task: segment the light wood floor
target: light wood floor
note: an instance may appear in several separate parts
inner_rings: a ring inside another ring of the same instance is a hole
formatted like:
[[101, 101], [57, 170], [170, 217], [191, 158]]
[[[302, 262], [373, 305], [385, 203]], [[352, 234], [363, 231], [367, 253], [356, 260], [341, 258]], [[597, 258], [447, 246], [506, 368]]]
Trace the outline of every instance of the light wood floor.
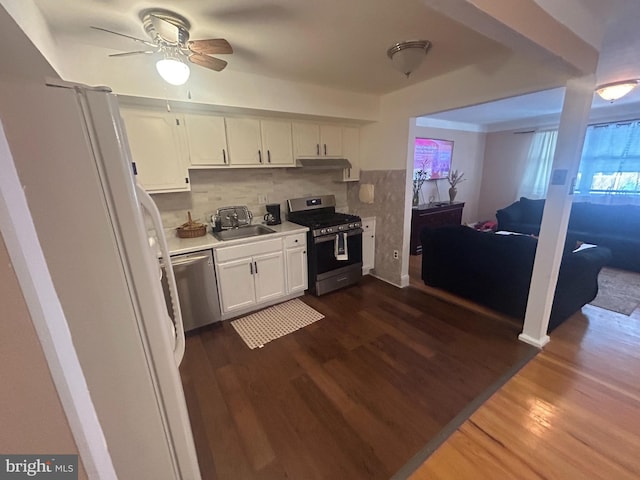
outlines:
[[588, 305], [581, 314], [575, 315], [555, 330], [548, 345], [453, 433], [445, 443], [411, 476], [411, 480], [554, 479], [640, 479], [640, 308], [629, 317]]

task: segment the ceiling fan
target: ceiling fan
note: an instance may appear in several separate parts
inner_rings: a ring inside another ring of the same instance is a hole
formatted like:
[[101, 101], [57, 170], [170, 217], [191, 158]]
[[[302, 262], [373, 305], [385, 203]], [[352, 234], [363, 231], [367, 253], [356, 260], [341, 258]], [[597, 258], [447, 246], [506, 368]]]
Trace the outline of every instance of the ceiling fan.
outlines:
[[223, 70], [228, 62], [210, 55], [215, 54], [232, 54], [233, 50], [228, 41], [224, 39], [189, 40], [189, 33], [190, 23], [183, 17], [173, 12], [159, 9], [149, 9], [141, 12], [140, 16], [144, 29], [151, 40], [146, 40], [100, 27], [91, 26], [91, 28], [127, 38], [146, 45], [148, 49], [121, 53], [111, 54], [110, 57], [119, 57], [143, 54], [159, 54], [163, 57], [155, 64], [158, 72], [164, 80], [173, 85], [182, 85], [187, 81], [191, 71], [185, 60], [200, 66], [217, 71]]

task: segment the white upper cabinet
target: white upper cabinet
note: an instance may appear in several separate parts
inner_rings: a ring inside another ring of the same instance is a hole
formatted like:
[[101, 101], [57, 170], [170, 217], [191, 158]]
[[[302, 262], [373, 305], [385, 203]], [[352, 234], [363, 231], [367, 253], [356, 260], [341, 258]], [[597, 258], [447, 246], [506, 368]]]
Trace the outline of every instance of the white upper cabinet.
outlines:
[[303, 157], [315, 157], [330, 156], [335, 157], [342, 156], [342, 131], [340, 126], [330, 125], [324, 125], [302, 122], [293, 122], [293, 132], [294, 154], [296, 158]]
[[342, 129], [340, 126], [328, 125], [320, 125], [320, 153], [324, 156], [343, 156]]
[[226, 119], [227, 131], [227, 135], [231, 165], [258, 165], [263, 164], [260, 124], [259, 120], [252, 118], [240, 118], [232, 117]]
[[291, 122], [287, 120], [279, 120], [275, 119], [263, 120], [252, 118], [238, 118], [232, 117], [226, 119], [227, 131], [231, 166], [270, 166], [293, 165]]
[[223, 166], [229, 164], [229, 158], [224, 117], [206, 114], [189, 113], [184, 115], [185, 121], [185, 127], [187, 136], [189, 153], [189, 166], [194, 167]]
[[123, 105], [121, 110], [140, 182], [148, 191], [156, 193], [186, 191], [190, 190], [189, 169], [222, 168], [291, 167], [296, 165], [295, 158], [342, 157], [350, 161], [352, 168], [343, 170], [342, 181], [359, 181], [360, 147], [359, 128], [278, 118], [225, 116], [215, 111], [189, 111], [186, 107], [179, 113], [156, 107], [129, 106]]
[[136, 166], [137, 176], [140, 183], [148, 192], [165, 192], [188, 191], [190, 187], [187, 164], [187, 149], [182, 115], [178, 115], [154, 109], [126, 107], [122, 106], [121, 111], [132, 156]]
[[292, 128], [291, 121], [271, 119], [269, 120], [260, 120], [263, 155], [263, 163], [270, 165], [293, 165], [292, 133]]
[[342, 127], [342, 140], [343, 156], [351, 163], [352, 167], [343, 170], [343, 181], [359, 181], [360, 165], [360, 129], [357, 127]]
[[295, 157], [316, 156], [320, 156], [320, 127], [318, 124], [306, 123], [298, 123], [294, 122], [292, 126], [293, 132], [294, 153]]

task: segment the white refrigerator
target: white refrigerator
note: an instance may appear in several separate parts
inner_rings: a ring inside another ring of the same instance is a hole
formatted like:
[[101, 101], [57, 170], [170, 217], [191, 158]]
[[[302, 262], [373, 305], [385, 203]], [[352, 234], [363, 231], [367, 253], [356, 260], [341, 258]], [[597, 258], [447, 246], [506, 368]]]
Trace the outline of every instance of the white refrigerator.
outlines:
[[[178, 314], [175, 325], [168, 314], [160, 280], [160, 271], [155, 249], [150, 249], [144, 210], [154, 219], [156, 233], [163, 233], [159, 215], [151, 199], [137, 187], [132, 173], [130, 153], [119, 113], [117, 97], [104, 88], [90, 88], [59, 82], [43, 83], [0, 83], [0, 116], [52, 279], [69, 326], [72, 338], [118, 477], [124, 479], [201, 479], [178, 368], [184, 349], [184, 335]], [[164, 237], [159, 235], [164, 256], [169, 260]]]

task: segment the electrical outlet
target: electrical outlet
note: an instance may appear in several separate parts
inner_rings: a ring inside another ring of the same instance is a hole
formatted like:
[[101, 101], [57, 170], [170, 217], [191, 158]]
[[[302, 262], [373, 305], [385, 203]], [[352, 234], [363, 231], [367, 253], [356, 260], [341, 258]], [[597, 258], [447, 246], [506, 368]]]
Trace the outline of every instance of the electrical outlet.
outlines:
[[399, 251], [397, 250], [393, 250], [393, 258], [395, 259], [399, 259]]
[[263, 194], [258, 194], [258, 203], [259, 205], [263, 205], [267, 203], [267, 195]]

